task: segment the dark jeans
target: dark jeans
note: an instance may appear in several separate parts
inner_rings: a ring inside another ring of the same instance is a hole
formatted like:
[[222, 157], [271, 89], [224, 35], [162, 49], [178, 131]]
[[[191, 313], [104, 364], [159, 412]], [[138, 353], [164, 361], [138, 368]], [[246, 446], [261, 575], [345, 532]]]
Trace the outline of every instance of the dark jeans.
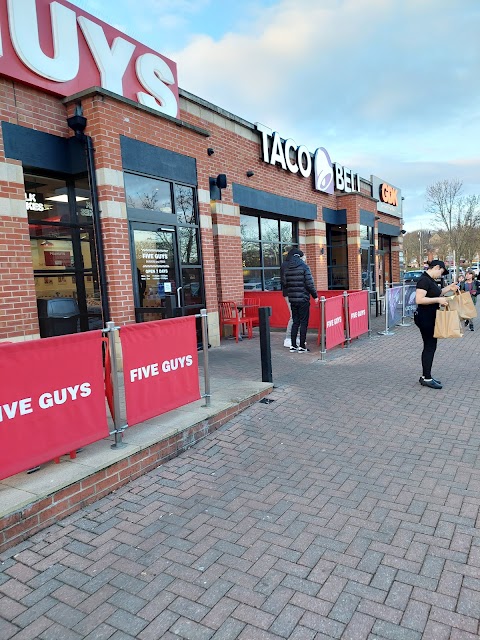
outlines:
[[309, 318], [310, 305], [310, 301], [299, 304], [291, 303], [292, 318], [293, 320], [291, 335], [291, 342], [292, 346], [296, 345], [298, 329], [300, 328], [300, 346], [305, 349], [306, 343], [306, 337]]
[[427, 379], [432, 378], [431, 370], [435, 352], [437, 347], [437, 339], [433, 337], [434, 331], [435, 315], [431, 318], [423, 318], [417, 314], [415, 316], [415, 323], [420, 330], [424, 345], [421, 357], [423, 373], [423, 376]]

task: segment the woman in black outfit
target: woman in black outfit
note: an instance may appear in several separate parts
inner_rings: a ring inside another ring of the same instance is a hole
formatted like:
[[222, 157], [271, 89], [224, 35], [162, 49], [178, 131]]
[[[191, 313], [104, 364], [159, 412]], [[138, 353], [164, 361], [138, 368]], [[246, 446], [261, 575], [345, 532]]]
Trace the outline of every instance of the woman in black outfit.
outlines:
[[414, 320], [421, 333], [424, 345], [421, 358], [422, 362], [423, 374], [419, 380], [421, 385], [436, 389], [442, 389], [441, 381], [432, 378], [431, 371], [433, 360], [437, 345], [437, 339], [433, 337], [436, 313], [440, 306], [448, 306], [448, 299], [443, 295], [448, 291], [454, 291], [458, 289], [455, 283], [442, 288], [434, 281], [449, 273], [444, 262], [439, 260], [434, 260], [428, 263], [429, 267], [422, 275], [416, 284], [416, 296], [417, 310], [414, 316]]

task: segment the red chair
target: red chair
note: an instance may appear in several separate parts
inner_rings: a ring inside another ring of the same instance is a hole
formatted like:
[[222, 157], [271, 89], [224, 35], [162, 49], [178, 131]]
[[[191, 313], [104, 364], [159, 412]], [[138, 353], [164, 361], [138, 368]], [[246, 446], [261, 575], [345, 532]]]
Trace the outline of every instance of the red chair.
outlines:
[[235, 302], [231, 301], [224, 301], [219, 304], [220, 328], [221, 333], [224, 326], [229, 325], [233, 326], [234, 334], [237, 342], [239, 341], [240, 333], [240, 329], [242, 325], [247, 327], [248, 333], [248, 337], [250, 340], [253, 336], [252, 318], [245, 318], [240, 315], [242, 307], [238, 308]]
[[255, 327], [259, 326], [259, 314], [260, 298], [248, 298], [244, 300], [243, 314], [243, 318], [252, 318], [252, 326]]

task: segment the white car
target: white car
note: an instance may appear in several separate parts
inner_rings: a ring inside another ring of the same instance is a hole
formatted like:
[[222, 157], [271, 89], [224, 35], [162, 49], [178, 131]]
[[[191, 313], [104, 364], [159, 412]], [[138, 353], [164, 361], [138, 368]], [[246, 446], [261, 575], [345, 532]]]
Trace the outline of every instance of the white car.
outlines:
[[474, 271], [476, 276], [478, 276], [480, 272], [480, 262], [473, 262], [469, 268], [473, 270]]

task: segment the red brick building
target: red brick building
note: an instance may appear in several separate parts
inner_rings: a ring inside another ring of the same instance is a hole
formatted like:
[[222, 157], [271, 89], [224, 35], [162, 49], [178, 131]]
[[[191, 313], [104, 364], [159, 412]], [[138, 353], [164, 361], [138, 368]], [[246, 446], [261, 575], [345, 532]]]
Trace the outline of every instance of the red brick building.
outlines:
[[[221, 299], [242, 300], [245, 290], [278, 290], [282, 253], [298, 244], [306, 254], [318, 289], [380, 289], [400, 277], [402, 201], [400, 190], [373, 176], [368, 180], [331, 161], [323, 148], [313, 153], [274, 132], [248, 122], [176, 87], [175, 65], [65, 1], [51, 9], [51, 0], [37, 0], [37, 13], [58, 11], [54, 22], [16, 15], [11, 3], [0, 0], [0, 19], [11, 31], [3, 34], [4, 55], [0, 60], [0, 341], [32, 339], [52, 333], [48, 300], [72, 300], [72, 331], [99, 328], [109, 319], [120, 325], [165, 317], [172, 297], [185, 314], [197, 313], [205, 305], [209, 312], [210, 343], [219, 344], [218, 304]], [[102, 37], [110, 50], [115, 36], [124, 48], [124, 75], [119, 80], [98, 59]], [[68, 58], [53, 25], [62, 21], [78, 43], [79, 63]], [[137, 85], [129, 95], [126, 87]]]

